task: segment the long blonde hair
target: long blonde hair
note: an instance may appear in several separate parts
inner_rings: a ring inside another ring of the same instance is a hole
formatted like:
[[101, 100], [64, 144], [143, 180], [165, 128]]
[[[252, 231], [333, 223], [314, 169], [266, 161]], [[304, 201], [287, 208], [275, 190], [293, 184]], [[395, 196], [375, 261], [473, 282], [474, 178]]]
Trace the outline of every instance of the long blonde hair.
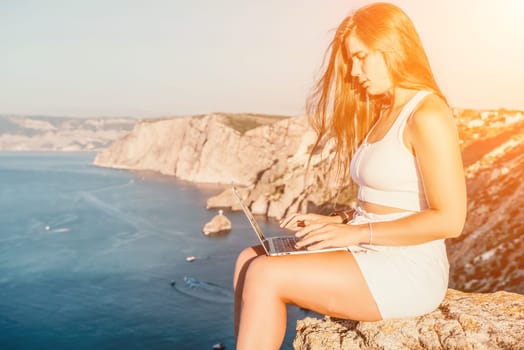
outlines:
[[346, 17], [338, 27], [327, 51], [324, 61], [328, 59], [324, 72], [307, 101], [306, 108], [310, 123], [317, 133], [317, 139], [311, 151], [312, 156], [326, 138], [333, 138], [336, 145], [335, 153], [338, 173], [345, 178], [349, 170], [349, 164], [354, 153], [378, 117], [380, 110], [390, 101], [385, 101], [383, 96], [369, 96], [361, 87], [358, 80], [351, 78], [352, 61], [348, 54], [346, 39], [352, 31], [368, 48], [382, 53], [394, 86], [412, 89], [431, 91], [446, 101], [436, 83], [419, 36], [410, 18], [397, 6], [387, 3], [374, 3], [359, 9], [350, 16]]

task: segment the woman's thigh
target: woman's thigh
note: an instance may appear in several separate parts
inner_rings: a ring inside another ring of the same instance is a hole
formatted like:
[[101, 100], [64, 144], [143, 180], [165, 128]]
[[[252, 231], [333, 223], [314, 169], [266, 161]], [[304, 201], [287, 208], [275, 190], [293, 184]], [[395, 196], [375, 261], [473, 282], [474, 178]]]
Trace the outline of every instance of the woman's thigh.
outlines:
[[296, 305], [323, 314], [336, 317], [367, 321], [381, 320], [380, 313], [356, 261], [351, 252], [341, 251], [283, 256], [277, 257], [260, 256], [251, 261], [248, 268], [244, 289], [245, 296], [258, 297], [264, 297], [264, 293], [276, 293], [279, 298], [287, 303]]

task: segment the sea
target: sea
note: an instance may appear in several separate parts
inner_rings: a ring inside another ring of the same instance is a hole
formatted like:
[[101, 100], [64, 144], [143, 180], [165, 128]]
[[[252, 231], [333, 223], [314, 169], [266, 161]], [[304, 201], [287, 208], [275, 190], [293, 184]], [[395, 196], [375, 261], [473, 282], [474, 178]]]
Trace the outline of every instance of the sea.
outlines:
[[[94, 153], [36, 153], [0, 152], [0, 349], [150, 349], [183, 349], [208, 350], [219, 344], [230, 350], [234, 349], [232, 272], [236, 256], [243, 248], [258, 243], [243, 213], [225, 211], [225, 215], [232, 221], [232, 231], [215, 237], [203, 235], [202, 228], [218, 211], [205, 209], [206, 199], [221, 192], [224, 187], [219, 185], [194, 184], [152, 172], [119, 170], [93, 166]], [[289, 305], [287, 333], [282, 349], [292, 349], [296, 320], [308, 316], [307, 311]], [[260, 217], [262, 229], [270, 236], [280, 234], [277, 223]]]

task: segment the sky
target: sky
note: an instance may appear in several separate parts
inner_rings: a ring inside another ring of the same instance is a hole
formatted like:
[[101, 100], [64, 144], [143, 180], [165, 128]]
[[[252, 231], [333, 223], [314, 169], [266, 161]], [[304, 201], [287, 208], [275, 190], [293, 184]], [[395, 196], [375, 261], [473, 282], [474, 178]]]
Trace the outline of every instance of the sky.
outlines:
[[[305, 100], [319, 74], [324, 54], [338, 24], [355, 9], [372, 1], [312, 0], [265, 0], [261, 1], [227, 0], [0, 0], [0, 114], [73, 116], [78, 117], [118, 116], [149, 117], [190, 115], [216, 112], [300, 115], [304, 113]], [[438, 83], [452, 107], [483, 109], [524, 109], [524, 0], [391, 0], [411, 17], [421, 37]]]

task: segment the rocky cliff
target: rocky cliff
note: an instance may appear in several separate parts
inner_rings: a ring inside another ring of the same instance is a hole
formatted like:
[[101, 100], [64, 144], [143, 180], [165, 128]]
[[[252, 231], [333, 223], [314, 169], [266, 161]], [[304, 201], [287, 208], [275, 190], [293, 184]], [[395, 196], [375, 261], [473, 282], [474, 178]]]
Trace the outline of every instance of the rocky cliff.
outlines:
[[0, 115], [0, 151], [99, 151], [107, 147], [118, 138], [128, 133], [136, 123], [136, 119], [111, 117], [105, 118], [82, 118], [62, 117], [28, 116]]
[[295, 152], [306, 129], [305, 123], [299, 118], [278, 117], [255, 115], [210, 114], [201, 116], [144, 120], [138, 123], [130, 134], [114, 143], [109, 148], [98, 154], [94, 162], [96, 165], [127, 169], [153, 170], [168, 175], [172, 175], [185, 180], [196, 182], [207, 182], [229, 184], [233, 182], [239, 185], [248, 186], [256, 183], [259, 176], [268, 168], [282, 160], [292, 156]]
[[503, 290], [524, 294], [524, 141], [524, 121], [499, 128], [499, 132], [470, 144], [463, 151], [466, 171], [468, 195], [468, 216], [463, 233], [460, 237], [448, 241], [448, 249], [451, 266], [450, 286], [465, 291], [485, 292]]

